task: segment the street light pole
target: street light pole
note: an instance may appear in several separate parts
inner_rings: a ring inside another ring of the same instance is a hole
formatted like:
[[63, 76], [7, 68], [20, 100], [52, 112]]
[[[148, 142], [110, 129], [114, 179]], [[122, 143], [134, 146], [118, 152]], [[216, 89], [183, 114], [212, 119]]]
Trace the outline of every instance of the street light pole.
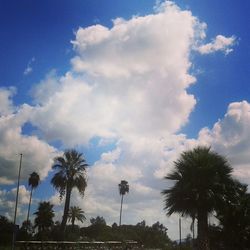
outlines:
[[18, 200], [19, 190], [20, 176], [21, 170], [22, 160], [22, 156], [23, 156], [21, 152], [20, 157], [19, 171], [18, 178], [17, 188], [16, 199], [15, 207], [14, 222], [13, 231], [12, 246], [12, 250], [16, 249], [15, 248], [15, 244], [16, 232], [16, 220], [17, 208]]

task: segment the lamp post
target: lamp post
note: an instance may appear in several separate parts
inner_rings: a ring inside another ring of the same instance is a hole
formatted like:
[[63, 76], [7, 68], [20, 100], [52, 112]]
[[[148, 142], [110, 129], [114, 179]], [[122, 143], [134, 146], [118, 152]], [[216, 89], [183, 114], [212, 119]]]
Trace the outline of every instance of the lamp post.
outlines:
[[15, 206], [14, 221], [13, 235], [12, 240], [12, 250], [16, 249], [15, 248], [15, 244], [16, 232], [17, 229], [16, 228], [16, 220], [17, 208], [18, 200], [19, 190], [20, 176], [21, 170], [22, 160], [22, 156], [23, 156], [21, 152], [20, 157], [20, 161], [19, 168], [18, 179], [17, 188], [16, 199]]

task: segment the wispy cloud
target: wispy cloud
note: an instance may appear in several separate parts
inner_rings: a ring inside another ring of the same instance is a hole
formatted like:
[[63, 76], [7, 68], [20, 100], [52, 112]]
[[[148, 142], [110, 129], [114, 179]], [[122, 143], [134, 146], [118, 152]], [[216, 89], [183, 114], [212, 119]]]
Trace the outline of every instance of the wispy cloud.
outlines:
[[31, 74], [33, 70], [32, 64], [35, 62], [35, 58], [33, 57], [28, 63], [26, 68], [25, 69], [23, 73], [25, 76]]
[[236, 38], [235, 36], [227, 37], [226, 37], [222, 35], [217, 35], [215, 39], [212, 40], [212, 42], [199, 46], [197, 49], [201, 54], [209, 54], [217, 51], [221, 51], [225, 53], [226, 55], [233, 51], [232, 46], [236, 45], [235, 44]]
[[14, 183], [14, 181], [10, 180], [5, 177], [0, 177], [0, 185], [13, 185]]

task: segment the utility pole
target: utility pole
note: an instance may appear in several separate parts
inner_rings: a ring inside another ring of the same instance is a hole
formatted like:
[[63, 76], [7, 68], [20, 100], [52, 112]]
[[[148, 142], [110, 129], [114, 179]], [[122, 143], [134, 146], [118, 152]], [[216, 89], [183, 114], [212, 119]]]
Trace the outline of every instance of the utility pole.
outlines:
[[12, 250], [16, 249], [15, 248], [16, 230], [17, 232], [16, 223], [16, 218], [17, 210], [18, 198], [19, 192], [20, 176], [21, 170], [22, 160], [22, 156], [23, 156], [21, 152], [20, 156], [20, 160], [19, 169], [18, 178], [17, 189], [16, 198], [15, 209], [14, 220], [13, 231], [12, 246]]
[[179, 217], [179, 244], [181, 250], [181, 217]]

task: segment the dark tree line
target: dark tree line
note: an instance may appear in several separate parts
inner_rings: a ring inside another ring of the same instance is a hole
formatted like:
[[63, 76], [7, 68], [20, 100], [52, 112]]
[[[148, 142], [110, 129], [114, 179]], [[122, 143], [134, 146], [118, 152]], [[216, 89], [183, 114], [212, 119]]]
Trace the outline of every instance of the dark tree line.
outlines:
[[[125, 225], [119, 226], [115, 223], [111, 226], [107, 226], [105, 219], [99, 215], [95, 218], [90, 218], [90, 225], [86, 227], [80, 227], [77, 225], [66, 225], [65, 230], [65, 240], [72, 241], [77, 241], [81, 240], [88, 241], [121, 241], [134, 240], [147, 247], [152, 248], [150, 247], [165, 248], [173, 245], [167, 235], [167, 228], [159, 222], [154, 223], [152, 226], [147, 226], [145, 221], [140, 222], [135, 225]], [[40, 218], [36, 220], [34, 226], [28, 221], [24, 221], [17, 235], [17, 240], [49, 240], [56, 241], [60, 240], [61, 228], [60, 222], [53, 222], [53, 206], [48, 202], [41, 202], [36, 213], [36, 215]], [[0, 245], [8, 245], [12, 235], [12, 223], [3, 216], [0, 216]], [[40, 228], [40, 230], [35, 233], [34, 228]]]
[[[197, 220], [198, 228], [198, 238], [193, 240], [190, 234], [182, 244], [182, 249], [215, 250], [219, 249], [238, 250], [250, 249], [250, 195], [247, 191], [247, 186], [232, 177], [232, 168], [225, 157], [218, 154], [207, 147], [199, 147], [183, 152], [174, 164], [174, 169], [164, 178], [168, 181], [172, 181], [173, 186], [162, 191], [167, 215], [178, 213], [182, 216], [191, 217], [193, 222]], [[99, 216], [90, 220], [91, 226], [81, 228], [75, 224], [76, 219], [82, 222], [86, 219], [84, 212], [78, 207], [70, 205], [71, 192], [75, 187], [83, 197], [87, 183], [86, 178], [86, 162], [82, 155], [74, 150], [67, 150], [62, 157], [56, 157], [52, 169], [57, 170], [51, 182], [59, 192], [60, 198], [65, 197], [64, 211], [62, 221], [54, 222], [54, 216], [53, 205], [45, 201], [39, 203], [35, 216], [34, 225], [29, 219], [29, 213], [33, 189], [39, 184], [39, 177], [35, 172], [30, 175], [29, 184], [31, 188], [31, 192], [27, 218], [22, 224], [17, 235], [17, 240], [68, 240], [72, 241], [85, 240], [109, 241], [114, 240], [120, 241], [135, 240], [149, 248], [174, 249], [181, 247], [170, 241], [167, 235], [167, 229], [158, 222], [148, 227], [144, 221], [140, 222], [135, 225], [121, 225], [123, 197], [129, 190], [128, 182], [124, 180], [118, 185], [121, 198], [121, 205], [119, 226], [115, 223], [111, 226], [107, 225], [104, 218]], [[11, 242], [11, 237], [14, 226], [6, 217], [0, 215], [0, 245], [5, 245]], [[211, 214], [215, 214], [219, 224], [210, 226], [207, 220]], [[67, 226], [67, 221], [72, 223]]]

